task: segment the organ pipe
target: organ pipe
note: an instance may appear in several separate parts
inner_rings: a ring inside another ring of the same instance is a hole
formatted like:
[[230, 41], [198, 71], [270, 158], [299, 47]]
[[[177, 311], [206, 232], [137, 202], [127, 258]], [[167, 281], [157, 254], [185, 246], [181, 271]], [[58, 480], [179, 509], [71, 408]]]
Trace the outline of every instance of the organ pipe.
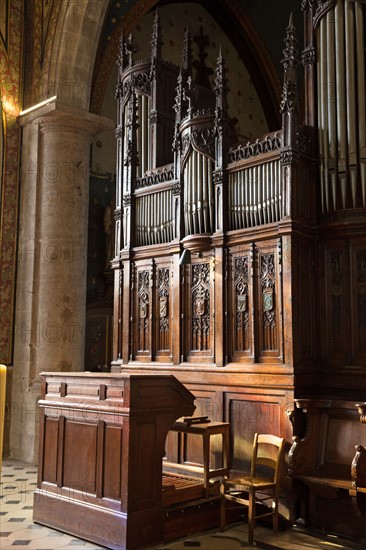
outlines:
[[184, 172], [183, 176], [184, 182], [184, 190], [185, 234], [189, 235], [205, 233], [212, 233], [213, 209], [213, 188], [212, 177], [213, 163], [211, 159], [205, 155], [192, 149], [184, 166]]
[[[328, 167], [328, 123], [327, 110], [324, 105], [328, 101], [329, 94], [326, 75], [327, 71], [326, 67], [327, 61], [327, 57], [325, 54], [320, 60], [319, 78], [320, 88], [320, 97], [326, 98], [324, 102], [319, 104], [320, 113], [319, 114], [319, 126], [320, 134], [319, 138], [320, 151], [320, 155], [322, 159], [323, 168], [321, 168], [321, 173], [323, 197], [323, 208], [328, 210], [329, 206], [329, 202]], [[327, 52], [327, 35], [326, 20], [323, 18], [320, 23], [320, 42], [322, 51]]]
[[318, 97], [324, 97], [326, 101], [318, 103], [319, 138], [321, 164], [322, 211], [325, 214], [333, 210], [366, 207], [366, 112], [365, 65], [365, 7], [364, 3], [347, 0], [338, 0], [334, 8], [327, 11], [326, 15], [321, 19], [317, 32], [319, 54], [318, 59]]
[[[331, 188], [330, 191], [332, 198], [332, 203], [335, 204], [336, 200], [336, 175], [335, 166], [337, 155], [336, 115], [336, 107], [335, 103], [334, 90], [336, 83], [335, 68], [334, 63], [331, 62], [328, 54], [326, 70], [327, 72], [328, 91], [326, 105], [322, 108], [327, 108], [327, 118], [329, 122], [329, 158], [330, 184]], [[327, 37], [327, 47], [330, 52], [334, 51], [335, 45], [335, 32], [332, 13], [328, 12], [326, 17]]]
[[[356, 110], [357, 100], [356, 95], [357, 91], [355, 69], [355, 49], [354, 42], [355, 38], [354, 33], [355, 24], [354, 17], [354, 4], [347, 0], [345, 1], [345, 34], [346, 54], [346, 69], [347, 91], [347, 122], [348, 144], [348, 157], [350, 173], [350, 181], [352, 200], [352, 207], [355, 207], [356, 203], [357, 148], [356, 144], [357, 140], [356, 133]], [[345, 209], [346, 204], [342, 205]]]
[[281, 220], [281, 194], [280, 190], [281, 184], [281, 168], [279, 160], [275, 160], [250, 167], [246, 167], [235, 172], [230, 172], [228, 180], [230, 216], [231, 229], [241, 229], [275, 222]]

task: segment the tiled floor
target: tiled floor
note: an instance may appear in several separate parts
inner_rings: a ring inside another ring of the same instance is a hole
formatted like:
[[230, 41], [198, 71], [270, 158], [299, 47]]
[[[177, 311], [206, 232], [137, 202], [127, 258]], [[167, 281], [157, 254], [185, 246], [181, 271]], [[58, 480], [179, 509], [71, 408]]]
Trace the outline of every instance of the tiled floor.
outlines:
[[[0, 550], [13, 550], [17, 547], [23, 547], [32, 550], [84, 550], [101, 549], [102, 547], [66, 534], [59, 532], [32, 522], [33, 494], [36, 485], [37, 467], [19, 462], [5, 460], [2, 465], [0, 495]], [[317, 538], [293, 529], [273, 535], [271, 530], [259, 526], [255, 532], [258, 548], [293, 550], [363, 550], [361, 545], [353, 545], [348, 542], [342, 541], [334, 537]], [[227, 529], [222, 533], [215, 531], [207, 532], [150, 548], [149, 550], [186, 550], [190, 548], [198, 548], [202, 550], [235, 550], [239, 548], [254, 548], [247, 543], [246, 524], [237, 524]]]

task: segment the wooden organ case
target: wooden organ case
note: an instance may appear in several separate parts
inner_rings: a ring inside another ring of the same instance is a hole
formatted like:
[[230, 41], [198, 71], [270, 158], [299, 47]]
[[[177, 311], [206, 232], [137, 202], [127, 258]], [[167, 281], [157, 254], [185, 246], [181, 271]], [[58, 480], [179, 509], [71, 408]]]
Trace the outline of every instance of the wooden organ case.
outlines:
[[[291, 17], [285, 36], [283, 57], [284, 77], [281, 103], [282, 127], [247, 144], [238, 144], [228, 113], [225, 59], [219, 54], [211, 89], [208, 83], [204, 50], [200, 50], [200, 61], [193, 61], [190, 32], [186, 32], [180, 70], [161, 59], [162, 40], [158, 14], [154, 21], [150, 61], [133, 61], [133, 42], [120, 42], [117, 93], [117, 153], [116, 248], [112, 265], [115, 275], [114, 326], [112, 372], [173, 373], [197, 397], [197, 413], [231, 425], [232, 469], [243, 470], [250, 462], [250, 443], [256, 430], [284, 436], [290, 443], [293, 431], [294, 398], [322, 396], [365, 401], [365, 285], [366, 245], [365, 118], [364, 45], [365, 4], [358, 2], [304, 0], [305, 42], [300, 61], [295, 30]], [[167, 459], [174, 462], [181, 454], [188, 465], [201, 462], [201, 449], [188, 437], [183, 451], [172, 433], [166, 444]], [[352, 32], [352, 43], [343, 43], [342, 54], [326, 51], [335, 41], [326, 41], [326, 25], [333, 24], [332, 37], [344, 31], [335, 22]], [[297, 77], [302, 63], [304, 70], [304, 111], [300, 120]], [[335, 102], [323, 100], [336, 73], [340, 85]], [[288, 499], [283, 512], [295, 520], [297, 504]], [[353, 84], [352, 92], [345, 92], [345, 77]], [[361, 131], [354, 122], [360, 116]], [[198, 67], [196, 82], [193, 67]]]
[[[196, 397], [198, 416], [209, 416], [212, 421], [231, 423], [232, 467], [240, 470], [249, 465], [253, 436], [256, 431], [278, 434], [291, 439], [292, 429], [287, 412], [294, 399], [294, 363], [311, 363], [314, 352], [314, 335], [310, 320], [313, 303], [311, 273], [305, 273], [304, 266], [310, 259], [315, 245], [314, 176], [312, 128], [298, 125], [296, 107], [296, 60], [292, 55], [294, 31], [291, 23], [286, 37], [284, 90], [282, 104], [283, 128], [245, 145], [238, 145], [233, 122], [228, 115], [225, 60], [219, 51], [212, 85], [208, 80], [201, 35], [199, 61], [192, 59], [191, 34], [185, 33], [181, 68], [175, 68], [161, 59], [161, 31], [157, 13], [154, 21], [150, 62], [133, 62], [133, 41], [120, 42], [117, 93], [117, 130], [116, 254], [112, 264], [115, 274], [114, 324], [112, 372], [173, 373]], [[185, 465], [202, 466], [202, 446], [191, 434], [182, 441], [175, 433], [170, 433], [166, 447], [166, 462], [175, 463], [179, 456]], [[214, 445], [210, 457], [214, 468], [219, 458], [219, 448]], [[299, 315], [303, 301], [308, 307]], [[195, 66], [199, 79], [193, 78]]]

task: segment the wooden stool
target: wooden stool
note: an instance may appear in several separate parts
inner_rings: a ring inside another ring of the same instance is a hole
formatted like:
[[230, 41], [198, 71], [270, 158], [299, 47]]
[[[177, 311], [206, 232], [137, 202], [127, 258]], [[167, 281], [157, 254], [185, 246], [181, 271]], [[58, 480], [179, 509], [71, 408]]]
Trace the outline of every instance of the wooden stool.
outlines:
[[[206, 499], [209, 495], [209, 480], [216, 477], [228, 476], [230, 467], [230, 424], [227, 422], [210, 422], [207, 417], [203, 417], [193, 418], [187, 418], [182, 421], [175, 422], [169, 430], [183, 434], [190, 434], [202, 436], [203, 448], [203, 468], [187, 467], [191, 471], [203, 471], [205, 494]], [[221, 468], [214, 468], [210, 469], [210, 438], [214, 435], [222, 435], [222, 446], [223, 462]]]

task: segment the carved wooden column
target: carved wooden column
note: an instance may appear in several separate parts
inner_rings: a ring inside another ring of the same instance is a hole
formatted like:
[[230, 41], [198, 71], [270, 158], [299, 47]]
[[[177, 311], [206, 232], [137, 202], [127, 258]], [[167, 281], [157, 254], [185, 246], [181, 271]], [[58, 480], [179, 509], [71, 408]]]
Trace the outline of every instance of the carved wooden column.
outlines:
[[304, 68], [304, 87], [305, 91], [304, 95], [305, 99], [305, 124], [314, 127], [316, 126], [317, 117], [316, 104], [316, 87], [317, 83], [316, 76], [316, 51], [313, 21], [314, 11], [314, 0], [302, 0], [302, 8], [304, 11], [304, 48], [301, 55]]
[[[286, 32], [282, 63], [284, 67], [284, 82], [280, 108], [282, 115], [282, 149], [280, 158], [282, 177], [282, 220], [290, 220], [296, 217], [297, 169], [298, 156], [296, 139], [298, 106], [297, 87], [297, 79], [298, 53], [296, 47], [296, 35], [291, 14]], [[296, 274], [297, 246], [296, 238], [289, 229], [284, 227], [282, 236], [278, 243], [283, 295], [287, 297], [286, 301], [283, 305], [282, 323], [283, 354], [286, 365], [294, 365], [294, 358], [298, 358], [297, 350], [296, 325], [294, 321], [297, 317], [298, 313], [296, 301], [296, 291], [298, 282]]]
[[151, 46], [151, 67], [150, 71], [151, 87], [151, 110], [149, 116], [150, 148], [151, 168], [155, 168], [161, 166], [165, 163], [164, 154], [164, 138], [160, 111], [164, 108], [164, 103], [165, 98], [164, 94], [159, 93], [159, 89], [162, 82], [163, 77], [160, 70], [161, 54], [162, 43], [159, 16], [157, 10], [154, 19]]
[[98, 116], [61, 105], [54, 101], [25, 115], [21, 120], [23, 132], [21, 201], [19, 218], [20, 228], [19, 243], [15, 342], [13, 392], [14, 413], [11, 422], [11, 453], [13, 457], [29, 461], [34, 460], [36, 447], [35, 416], [36, 403], [39, 393], [38, 373], [45, 370], [62, 371], [79, 371], [84, 369], [88, 202], [89, 192], [89, 157], [91, 140], [96, 133], [112, 126], [112, 121]]
[[227, 259], [224, 246], [223, 236], [228, 227], [227, 204], [227, 175], [224, 169], [227, 161], [226, 154], [228, 149], [227, 136], [227, 83], [224, 60], [220, 51], [216, 67], [215, 90], [216, 96], [215, 119], [215, 168], [213, 174], [214, 196], [215, 214], [212, 241], [214, 248], [215, 311], [214, 330], [215, 362], [217, 366], [223, 366], [227, 355], [227, 342], [226, 329], [227, 317], [225, 313], [227, 306], [225, 299], [225, 295], [223, 291], [227, 268]]

